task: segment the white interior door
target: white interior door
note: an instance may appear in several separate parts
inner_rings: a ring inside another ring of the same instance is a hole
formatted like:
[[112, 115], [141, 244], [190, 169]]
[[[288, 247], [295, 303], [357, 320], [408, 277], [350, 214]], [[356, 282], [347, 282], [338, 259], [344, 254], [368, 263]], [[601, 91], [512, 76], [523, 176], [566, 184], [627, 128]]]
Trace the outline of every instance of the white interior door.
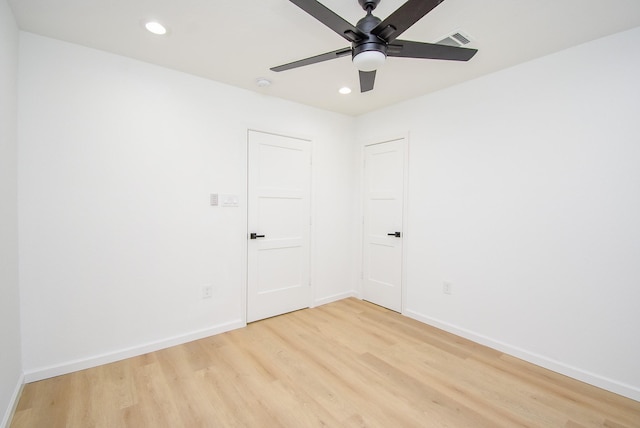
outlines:
[[406, 138], [367, 146], [364, 151], [365, 160], [364, 167], [364, 210], [363, 275], [363, 299], [398, 312], [402, 310], [403, 213], [406, 178], [405, 172], [406, 162]]
[[311, 159], [311, 142], [304, 140], [249, 130], [248, 139], [248, 219], [247, 322], [255, 321], [310, 306], [311, 296], [310, 279], [310, 203]]

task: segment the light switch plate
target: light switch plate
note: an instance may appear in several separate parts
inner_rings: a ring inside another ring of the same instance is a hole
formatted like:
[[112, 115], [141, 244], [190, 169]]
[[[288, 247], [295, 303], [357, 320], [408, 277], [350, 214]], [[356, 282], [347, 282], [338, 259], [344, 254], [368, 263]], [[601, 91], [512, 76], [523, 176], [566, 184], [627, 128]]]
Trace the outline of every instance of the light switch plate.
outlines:
[[238, 207], [239, 205], [239, 199], [238, 195], [232, 194], [224, 194], [222, 195], [221, 196], [221, 206], [226, 207]]

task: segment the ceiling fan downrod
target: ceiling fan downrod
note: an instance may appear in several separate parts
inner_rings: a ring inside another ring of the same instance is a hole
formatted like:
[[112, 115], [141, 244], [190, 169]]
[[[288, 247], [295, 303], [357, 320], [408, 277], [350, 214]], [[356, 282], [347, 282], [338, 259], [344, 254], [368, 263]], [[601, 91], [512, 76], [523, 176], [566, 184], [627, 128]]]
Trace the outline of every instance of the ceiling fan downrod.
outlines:
[[376, 8], [380, 1], [381, 0], [358, 0], [362, 8], [369, 14]]

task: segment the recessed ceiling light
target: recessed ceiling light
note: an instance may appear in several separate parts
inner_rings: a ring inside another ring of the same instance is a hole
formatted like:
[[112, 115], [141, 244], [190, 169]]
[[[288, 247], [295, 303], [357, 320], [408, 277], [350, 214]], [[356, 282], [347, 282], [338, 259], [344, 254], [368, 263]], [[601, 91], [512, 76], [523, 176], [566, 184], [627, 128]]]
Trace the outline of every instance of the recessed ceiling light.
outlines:
[[339, 93], [345, 95], [349, 94], [353, 91], [348, 87], [343, 87], [339, 89]]
[[150, 21], [145, 23], [145, 28], [150, 32], [157, 35], [164, 35], [168, 32], [165, 26], [156, 21]]

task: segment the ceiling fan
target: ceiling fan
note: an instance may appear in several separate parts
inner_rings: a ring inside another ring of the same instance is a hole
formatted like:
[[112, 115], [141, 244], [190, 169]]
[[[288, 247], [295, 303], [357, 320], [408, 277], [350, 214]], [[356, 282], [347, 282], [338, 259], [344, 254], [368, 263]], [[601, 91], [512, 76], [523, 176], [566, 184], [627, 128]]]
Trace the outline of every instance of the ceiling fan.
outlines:
[[351, 47], [337, 50], [271, 68], [272, 71], [279, 72], [341, 57], [351, 54], [353, 63], [359, 71], [361, 93], [373, 90], [376, 71], [384, 62], [387, 57], [398, 57], [463, 61], [467, 61], [475, 55], [476, 49], [403, 40], [396, 39], [400, 35], [444, 0], [409, 0], [383, 21], [371, 13], [381, 0], [357, 0], [367, 14], [354, 26], [320, 3], [315, 0], [289, 0], [351, 43]]

